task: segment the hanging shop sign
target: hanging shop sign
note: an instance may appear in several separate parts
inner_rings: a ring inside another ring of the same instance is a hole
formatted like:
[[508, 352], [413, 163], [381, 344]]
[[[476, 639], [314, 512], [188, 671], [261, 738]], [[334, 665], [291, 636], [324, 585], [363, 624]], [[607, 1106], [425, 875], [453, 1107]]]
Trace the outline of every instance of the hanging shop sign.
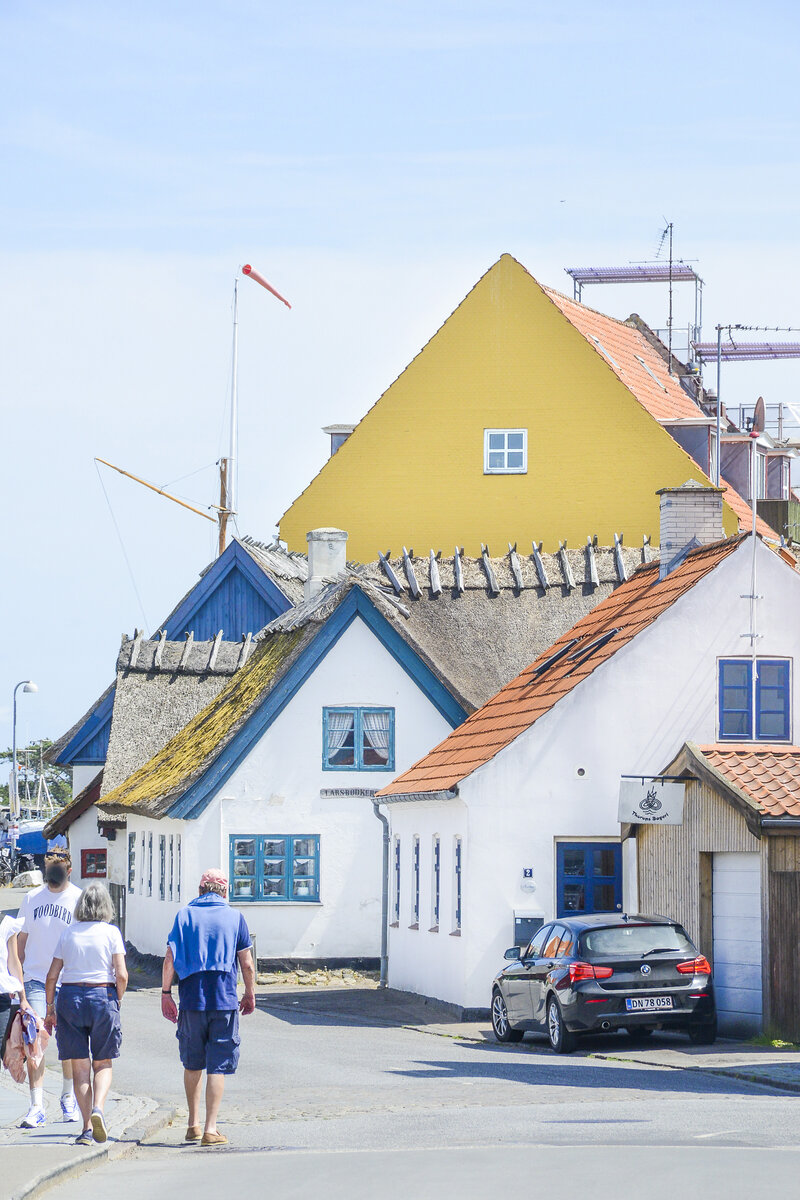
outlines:
[[682, 825], [685, 788], [685, 781], [660, 777], [623, 776], [620, 783], [618, 820], [623, 824], [653, 824]]

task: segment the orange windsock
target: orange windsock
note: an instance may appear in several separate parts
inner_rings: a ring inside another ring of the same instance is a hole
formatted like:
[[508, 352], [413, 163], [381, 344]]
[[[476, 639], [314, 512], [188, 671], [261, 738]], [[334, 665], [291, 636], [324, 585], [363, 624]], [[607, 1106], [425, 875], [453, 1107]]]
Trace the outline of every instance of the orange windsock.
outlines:
[[291, 309], [291, 304], [264, 278], [248, 264], [242, 266], [242, 273], [258, 283]]

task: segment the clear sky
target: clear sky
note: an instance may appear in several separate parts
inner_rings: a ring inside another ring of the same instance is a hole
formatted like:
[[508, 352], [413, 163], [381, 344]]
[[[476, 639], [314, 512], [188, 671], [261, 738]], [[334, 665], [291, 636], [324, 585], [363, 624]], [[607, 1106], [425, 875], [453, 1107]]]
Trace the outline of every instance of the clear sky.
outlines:
[[[98, 454], [206, 506], [215, 499], [215, 461], [223, 448], [229, 371], [232, 280], [240, 263], [250, 260], [294, 303], [291, 312], [249, 283], [242, 289], [240, 530], [264, 538], [328, 453], [322, 424], [359, 419], [501, 252], [510, 251], [544, 282], [567, 289], [566, 265], [616, 265], [653, 256], [665, 217], [675, 223], [677, 255], [694, 260], [706, 282], [705, 332], [721, 321], [798, 325], [798, 7], [790, 3], [542, 3], [538, 0], [211, 2], [136, 3], [6, 0], [0, 8], [0, 394], [3, 440], [2, 648], [0, 652], [0, 742], [9, 743], [13, 683], [32, 676], [41, 691], [21, 699], [18, 738], [59, 735], [111, 681], [121, 632], [156, 628], [213, 555], [213, 526], [121, 478], [104, 473], [113, 518], [92, 460]], [[727, 402], [796, 397], [800, 364], [729, 367], [722, 383]], [[666, 323], [666, 296], [658, 289], [594, 289], [584, 298], [617, 316], [636, 309], [655, 326]]]

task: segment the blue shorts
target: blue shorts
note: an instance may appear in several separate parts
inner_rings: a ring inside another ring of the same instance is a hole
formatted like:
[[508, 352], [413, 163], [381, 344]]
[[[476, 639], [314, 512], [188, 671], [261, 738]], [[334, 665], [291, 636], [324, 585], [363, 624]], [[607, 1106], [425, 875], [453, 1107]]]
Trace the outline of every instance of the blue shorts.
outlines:
[[56, 1035], [59, 1060], [80, 1059], [105, 1060], [119, 1057], [121, 1042], [120, 1008], [115, 985], [111, 984], [86, 987], [74, 984], [63, 984], [60, 989], [56, 1005], [57, 1024]]
[[186, 1070], [228, 1075], [234, 1074], [238, 1065], [240, 1040], [238, 1022], [238, 1009], [220, 1011], [216, 1010], [195, 1011], [180, 1009], [177, 1032], [181, 1061]]

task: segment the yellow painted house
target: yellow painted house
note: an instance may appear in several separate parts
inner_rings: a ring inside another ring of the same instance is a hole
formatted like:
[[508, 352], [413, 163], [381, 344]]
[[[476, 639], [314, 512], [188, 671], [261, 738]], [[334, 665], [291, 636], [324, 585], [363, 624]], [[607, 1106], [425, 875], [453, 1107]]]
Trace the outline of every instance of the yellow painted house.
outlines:
[[[665, 359], [640, 329], [598, 313], [538, 283], [512, 256], [506, 254], [486, 273], [419, 354], [373, 406], [328, 461], [279, 521], [280, 535], [292, 550], [305, 551], [308, 530], [331, 525], [348, 531], [348, 557], [362, 563], [405, 546], [420, 554], [459, 547], [476, 557], [484, 544], [497, 555], [511, 542], [527, 553], [533, 540], [551, 551], [564, 541], [575, 548], [596, 535], [600, 545], [611, 545], [619, 533], [630, 546], [658, 533], [658, 488], [682, 485], [689, 477], [707, 483], [714, 423], [668, 372]], [[750, 511], [740, 497], [726, 487], [724, 518], [726, 534], [734, 533]]]

